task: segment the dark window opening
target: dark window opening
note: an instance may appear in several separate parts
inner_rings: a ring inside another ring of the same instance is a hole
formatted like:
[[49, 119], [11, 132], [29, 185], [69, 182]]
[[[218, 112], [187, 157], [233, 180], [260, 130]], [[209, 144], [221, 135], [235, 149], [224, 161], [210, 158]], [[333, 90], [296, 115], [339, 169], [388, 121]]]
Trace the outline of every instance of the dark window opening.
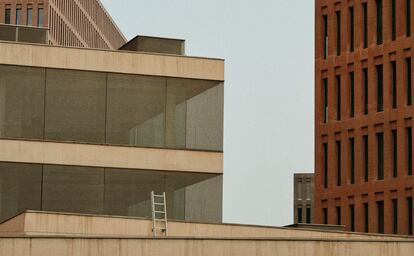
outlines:
[[377, 204], [377, 225], [378, 233], [384, 233], [384, 202], [382, 201], [378, 201]]
[[407, 139], [407, 174], [411, 176], [412, 174], [412, 129], [411, 127], [407, 127], [406, 129]]
[[341, 53], [341, 15], [340, 11], [336, 11], [336, 15], [337, 29], [337, 36], [336, 40], [337, 44], [337, 55], [339, 56]]
[[324, 58], [326, 59], [328, 56], [328, 42], [329, 44], [328, 35], [328, 16], [326, 15], [323, 16], [323, 20], [324, 40], [323, 44], [324, 46]]
[[350, 117], [354, 117], [355, 113], [355, 103], [354, 99], [355, 95], [355, 85], [354, 76], [354, 72], [350, 72], [349, 74], [350, 82]]
[[328, 119], [328, 79], [326, 78], [324, 79], [323, 80], [323, 109], [324, 123], [326, 123]]
[[366, 135], [364, 136], [363, 137], [363, 145], [364, 151], [363, 149], [364, 159], [364, 181], [367, 182], [368, 182], [369, 171], [368, 168], [368, 153], [369, 155], [368, 146], [368, 136]]
[[341, 208], [342, 207], [338, 206], [336, 208], [336, 225], [341, 225]]
[[354, 205], [350, 205], [350, 229], [352, 232], [355, 231], [355, 209]]
[[378, 65], [376, 66], [377, 80], [377, 112], [382, 112], [383, 110], [383, 65]]
[[391, 0], [391, 16], [392, 22], [391, 26], [392, 32], [392, 40], [395, 41], [396, 39], [396, 0]]
[[363, 110], [365, 115], [368, 114], [368, 82], [369, 84], [368, 77], [368, 69], [366, 68], [364, 69], [363, 70], [363, 87], [364, 85], [363, 92]]
[[337, 161], [337, 186], [341, 186], [341, 141], [336, 141], [336, 145]]
[[306, 222], [307, 224], [311, 224], [311, 208], [307, 207], [306, 210]]
[[326, 208], [321, 209], [323, 210], [323, 224], [328, 224], [328, 209]]
[[412, 197], [408, 197], [407, 200], [408, 216], [408, 233], [409, 235], [413, 235], [413, 212]]
[[393, 222], [393, 234], [398, 234], [398, 203], [397, 199], [392, 199], [392, 210], [393, 216], [392, 214]]
[[354, 8], [352, 7], [349, 8], [350, 22], [350, 51], [353, 52], [354, 50]]
[[323, 145], [323, 154], [324, 160], [323, 158], [324, 163], [323, 167], [324, 177], [324, 188], [328, 188], [328, 145], [329, 144], [325, 143]]
[[377, 14], [377, 44], [379, 45], [383, 43], [383, 31], [382, 10], [382, 0], [376, 0]]
[[302, 223], [303, 222], [302, 215], [302, 208], [301, 207], [297, 207], [299, 208], [296, 210], [298, 210], [297, 214], [298, 216], [297, 217], [298, 219], [298, 223]]
[[350, 138], [349, 143], [350, 141], [350, 180], [351, 184], [354, 184], [355, 182], [355, 143], [354, 138]]
[[368, 47], [368, 9], [366, 1], [364, 4], [363, 2], [363, 47], [366, 48]]
[[337, 116], [337, 120], [341, 120], [341, 79], [340, 75], [337, 75], [336, 78], [336, 85], [337, 101]]
[[377, 133], [377, 179], [379, 180], [383, 180], [384, 178], [384, 138], [383, 133]]
[[406, 95], [407, 105], [411, 105], [412, 103], [412, 95], [411, 80], [412, 80], [411, 75], [411, 58], [406, 58]]
[[364, 211], [364, 232], [369, 232], [369, 208], [368, 203], [364, 203], [363, 205]]
[[408, 38], [411, 34], [411, 0], [406, 0], [406, 35]]
[[392, 130], [392, 153], [393, 171], [393, 177], [397, 177], [398, 175], [398, 159], [397, 136], [397, 130]]
[[5, 11], [5, 24], [11, 24], [11, 10], [10, 8], [6, 8]]
[[391, 62], [391, 64], [392, 69], [391, 71], [392, 81], [392, 107], [395, 109], [397, 106], [397, 75], [396, 62], [395, 61]]

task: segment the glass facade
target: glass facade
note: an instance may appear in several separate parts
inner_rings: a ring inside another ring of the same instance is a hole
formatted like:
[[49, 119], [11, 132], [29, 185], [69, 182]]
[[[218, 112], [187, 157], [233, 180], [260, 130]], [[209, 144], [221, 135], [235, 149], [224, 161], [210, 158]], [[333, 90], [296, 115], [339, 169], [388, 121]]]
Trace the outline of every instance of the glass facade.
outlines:
[[167, 200], [167, 210], [169, 219], [206, 222], [221, 222], [222, 202], [222, 176], [213, 174], [185, 173], [176, 172], [120, 169], [51, 165], [29, 164], [17, 164], [0, 162], [0, 223], [26, 210], [35, 210], [92, 214], [99, 214], [140, 217], [151, 217], [150, 194], [152, 190], [158, 193], [166, 192]]
[[216, 81], [119, 74], [96, 72], [37, 68], [0, 65], [0, 138], [8, 138], [27, 139], [134, 146], [222, 151], [223, 147], [223, 83]]

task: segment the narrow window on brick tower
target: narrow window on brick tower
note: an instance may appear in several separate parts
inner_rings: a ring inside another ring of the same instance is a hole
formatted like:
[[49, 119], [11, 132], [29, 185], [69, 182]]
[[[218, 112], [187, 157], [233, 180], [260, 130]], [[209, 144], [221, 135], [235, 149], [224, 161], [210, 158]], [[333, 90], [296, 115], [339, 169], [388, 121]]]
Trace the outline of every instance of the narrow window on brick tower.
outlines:
[[391, 131], [392, 139], [392, 154], [393, 172], [393, 177], [397, 177], [398, 175], [398, 154], [397, 130], [393, 130]]
[[397, 72], [396, 61], [392, 61], [391, 64], [391, 76], [392, 82], [392, 108], [397, 108]]
[[324, 58], [326, 59], [328, 56], [328, 47], [329, 43], [328, 34], [328, 15], [323, 15], [323, 35], [324, 33], [323, 41], [324, 39], [323, 45], [324, 49], [323, 50]]
[[411, 59], [410, 57], [405, 59], [406, 67], [406, 97], [407, 105], [411, 105], [412, 103], [412, 88], [411, 81], [412, 83], [411, 68]]
[[337, 165], [337, 172], [336, 176], [337, 180], [337, 186], [341, 186], [341, 154], [341, 141], [336, 141], [336, 149], [337, 157], [336, 155]]
[[350, 229], [352, 232], [355, 231], [355, 209], [354, 205], [350, 205]]
[[21, 6], [19, 5], [17, 6], [16, 7], [16, 11], [15, 15], [16, 14], [15, 16], [16, 20], [15, 24], [17, 25], [21, 25], [21, 12], [22, 14], [21, 10]]
[[337, 55], [338, 57], [341, 53], [341, 13], [340, 11], [336, 11], [336, 24], [337, 34], [336, 39], [337, 51]]
[[352, 5], [349, 9], [349, 28], [350, 36], [349, 34], [350, 44], [350, 51], [353, 52], [354, 50], [354, 32], [354, 9]]
[[365, 1], [363, 4], [363, 47], [366, 48], [368, 47], [368, 9], [367, 4]]
[[364, 135], [366, 136], [363, 136], [363, 152], [364, 170], [364, 181], [367, 182], [368, 182], [369, 175], [368, 164], [368, 153], [369, 155], [368, 146], [368, 135]]
[[337, 109], [336, 118], [337, 120], [341, 120], [341, 77], [342, 76], [338, 75], [336, 77], [336, 103]]
[[383, 180], [384, 178], [384, 138], [383, 133], [377, 133], [377, 174], [377, 179], [379, 180]]
[[382, 112], [383, 110], [383, 65], [377, 65], [376, 68], [377, 89], [377, 112]]
[[368, 113], [368, 82], [369, 84], [368, 75], [368, 70], [369, 69], [365, 68], [363, 70], [363, 111], [366, 116]]
[[376, 21], [377, 19], [377, 44], [379, 45], [383, 43], [383, 26], [382, 9], [382, 0], [376, 0], [377, 14]]
[[328, 224], [328, 210], [327, 208], [323, 208], [322, 210], [323, 218], [323, 224]]
[[306, 209], [306, 223], [309, 224], [311, 223], [311, 209], [312, 208], [308, 207]]
[[412, 174], [412, 169], [413, 165], [412, 158], [412, 129], [411, 127], [407, 127], [406, 129], [407, 145], [407, 174], [411, 176]]
[[326, 78], [324, 79], [323, 80], [323, 92], [322, 90], [323, 96], [322, 94], [323, 100], [323, 110], [322, 108], [323, 113], [323, 117], [324, 123], [327, 123], [328, 119], [328, 79]]
[[410, 37], [411, 33], [411, 0], [406, 0], [406, 36], [409, 37]]
[[33, 22], [32, 24], [33, 14], [33, 9], [32, 5], [28, 5], [27, 8], [27, 16], [26, 14], [27, 18], [26, 16], [27, 24], [28, 26], [32, 26]]
[[364, 203], [363, 205], [364, 213], [364, 232], [369, 232], [369, 208], [368, 203]]
[[350, 104], [350, 117], [354, 117], [355, 113], [355, 85], [354, 72], [350, 72], [349, 75], [349, 86]]
[[412, 197], [408, 197], [407, 200], [407, 214], [408, 218], [407, 222], [408, 226], [408, 233], [409, 235], [413, 235], [413, 202]]
[[393, 234], [398, 234], [398, 200], [396, 199], [392, 199], [392, 214], [393, 222], [393, 226], [392, 231], [393, 229]]
[[382, 201], [377, 201], [377, 227], [378, 233], [384, 233], [384, 202]]
[[341, 225], [341, 208], [342, 207], [338, 206], [336, 208], [336, 225]]
[[303, 208], [299, 207], [298, 207], [297, 211], [298, 209], [297, 215], [298, 219], [298, 223], [302, 223], [303, 221], [302, 217], [303, 213], [302, 214], [302, 209]]
[[349, 162], [350, 167], [350, 183], [353, 184], [355, 183], [355, 142], [354, 138], [350, 138], [349, 141], [349, 149], [350, 159], [349, 157], [350, 163]]
[[325, 143], [323, 145], [323, 170], [324, 176], [323, 174], [324, 184], [324, 188], [328, 188], [328, 145], [329, 144]]
[[394, 42], [396, 39], [396, 0], [391, 0], [391, 38]]
[[5, 19], [4, 23], [7, 24], [11, 24], [11, 9], [9, 5], [6, 5], [5, 12]]

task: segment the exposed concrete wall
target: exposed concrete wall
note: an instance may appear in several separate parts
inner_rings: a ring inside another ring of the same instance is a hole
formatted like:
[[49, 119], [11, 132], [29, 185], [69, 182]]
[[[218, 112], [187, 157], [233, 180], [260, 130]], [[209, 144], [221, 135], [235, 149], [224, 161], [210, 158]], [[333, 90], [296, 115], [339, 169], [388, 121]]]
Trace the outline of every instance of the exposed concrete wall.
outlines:
[[181, 56], [118, 51], [72, 48], [14, 43], [0, 42], [0, 64], [18, 65], [38, 67], [43, 67], [67, 69], [108, 72], [160, 76], [224, 81], [224, 60]]
[[407, 256], [411, 255], [414, 250], [414, 243], [404, 242], [382, 242], [339, 240], [334, 241], [324, 240], [290, 240], [280, 239], [246, 240], [236, 239], [228, 240], [179, 238], [181, 239], [159, 239], [143, 238], [139, 239], [105, 238], [36, 238], [0, 238], [0, 255], [15, 256], [24, 256], [28, 255], [35, 256], [55, 255], [64, 256], [142, 256], [211, 256], [263, 256], [267, 255], [300, 256], [319, 256], [323, 255], [336, 256], [342, 255], [363, 256], [369, 255], [382, 256], [388, 256], [392, 255]]
[[152, 170], [178, 171], [189, 172], [223, 173], [223, 153], [217, 152], [211, 152], [146, 148], [98, 145], [63, 143], [30, 141], [12, 140], [0, 139], [0, 147], [8, 150], [0, 150], [0, 161], [9, 162], [31, 163], [65, 165], [76, 165], [96, 167], [141, 169]]

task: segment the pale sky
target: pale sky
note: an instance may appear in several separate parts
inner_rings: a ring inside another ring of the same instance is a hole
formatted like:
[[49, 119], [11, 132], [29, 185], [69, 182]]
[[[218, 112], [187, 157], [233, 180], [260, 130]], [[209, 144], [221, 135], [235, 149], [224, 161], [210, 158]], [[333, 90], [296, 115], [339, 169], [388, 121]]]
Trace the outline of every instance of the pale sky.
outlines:
[[314, 1], [306, 0], [152, 0], [101, 0], [128, 40], [137, 35], [169, 37], [186, 39], [186, 55], [224, 58], [226, 62], [225, 69], [225, 113], [224, 146], [225, 163], [224, 170], [224, 222], [280, 226], [293, 223], [293, 172], [312, 172], [314, 167]]

